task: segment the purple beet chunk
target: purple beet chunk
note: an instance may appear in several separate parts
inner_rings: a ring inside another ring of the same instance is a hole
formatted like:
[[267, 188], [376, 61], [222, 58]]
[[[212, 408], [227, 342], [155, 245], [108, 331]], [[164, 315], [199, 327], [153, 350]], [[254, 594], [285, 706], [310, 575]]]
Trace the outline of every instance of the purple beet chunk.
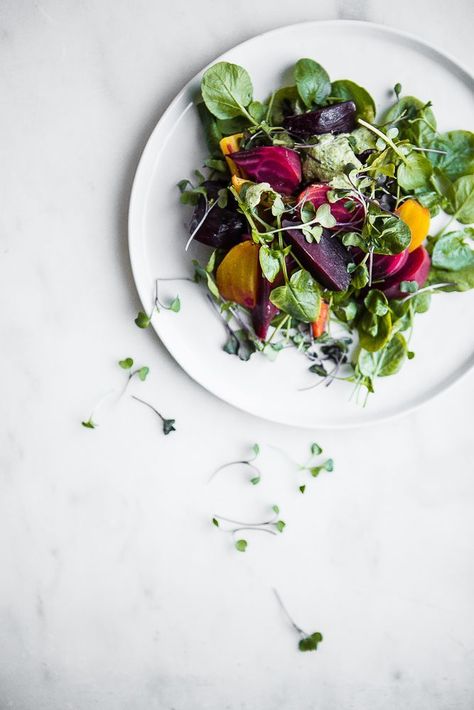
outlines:
[[388, 299], [397, 299], [405, 297], [407, 294], [399, 289], [402, 281], [416, 281], [420, 289], [424, 286], [428, 277], [431, 262], [430, 257], [426, 249], [422, 246], [409, 253], [404, 266], [392, 276], [385, 281], [380, 287]]
[[258, 290], [256, 304], [252, 311], [252, 319], [255, 332], [258, 338], [262, 340], [266, 338], [269, 326], [274, 316], [278, 313], [278, 309], [271, 302], [269, 298], [271, 292], [275, 285], [269, 282], [260, 271], [259, 275]]
[[280, 146], [264, 146], [256, 148], [232, 153], [231, 157], [238, 167], [243, 169], [245, 176], [257, 182], [268, 182], [274, 190], [286, 195], [292, 194], [298, 187], [301, 182], [302, 177], [301, 160], [299, 155], [296, 151]]
[[292, 228], [292, 223], [284, 220], [281, 226], [290, 228], [284, 232], [286, 242], [291, 245], [296, 257], [313, 277], [326, 288], [336, 291], [341, 291], [348, 288], [350, 281], [350, 276], [346, 268], [351, 261], [350, 254], [336, 237], [332, 236], [328, 230], [324, 230], [319, 243], [314, 242], [308, 243], [300, 230]]
[[283, 125], [290, 133], [300, 137], [329, 133], [342, 133], [351, 131], [355, 128], [356, 104], [352, 101], [346, 101], [319, 109], [301, 114], [290, 116], [284, 119]]
[[[229, 249], [241, 241], [246, 227], [245, 217], [237, 212], [235, 201], [230, 197], [227, 207], [221, 208], [217, 205], [213, 207], [198, 230], [194, 238], [205, 245], [217, 248]], [[206, 210], [206, 203], [204, 197], [200, 197], [193, 214], [189, 229], [191, 235], [203, 218]], [[219, 189], [228, 186], [225, 181], [205, 181], [204, 185], [207, 189], [208, 199], [217, 200]]]

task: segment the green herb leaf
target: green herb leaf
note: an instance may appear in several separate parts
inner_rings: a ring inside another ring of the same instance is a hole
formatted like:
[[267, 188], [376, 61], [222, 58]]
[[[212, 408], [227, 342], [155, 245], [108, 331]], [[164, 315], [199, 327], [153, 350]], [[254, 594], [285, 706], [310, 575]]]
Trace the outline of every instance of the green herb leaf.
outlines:
[[268, 281], [272, 283], [280, 271], [280, 260], [275, 256], [273, 251], [269, 247], [261, 246], [259, 250], [259, 261], [263, 274]]
[[362, 317], [358, 324], [359, 340], [361, 347], [370, 352], [374, 352], [380, 350], [389, 339], [391, 334], [392, 326], [391, 314], [388, 312], [384, 315], [379, 317], [367, 310]]
[[140, 328], [145, 329], [149, 327], [151, 320], [149, 316], [145, 313], [143, 311], [139, 311], [138, 315], [134, 321], [136, 325]]
[[86, 421], [82, 421], [81, 423], [83, 427], [90, 429], [95, 429], [97, 425], [93, 422], [91, 418], [90, 418]]
[[[362, 289], [368, 284], [369, 280], [369, 273], [366, 264], [359, 264], [356, 268], [352, 273], [351, 277], [351, 281], [353, 288], [358, 289]], [[345, 242], [343, 237], [344, 244]]]
[[454, 206], [446, 205], [446, 211], [451, 214], [460, 222], [464, 224], [469, 224], [474, 222], [474, 175], [469, 175], [458, 178], [453, 184], [454, 198]]
[[279, 520], [275, 523], [275, 526], [281, 534], [286, 526], [286, 524], [284, 521], [280, 520]]
[[411, 192], [419, 188], [425, 187], [429, 185], [429, 179], [432, 173], [433, 169], [431, 162], [426, 156], [418, 152], [413, 151], [406, 156], [405, 161], [400, 163], [397, 172], [397, 177], [399, 185], [407, 192]]
[[388, 301], [384, 293], [376, 289], [371, 289], [365, 298], [364, 303], [366, 307], [369, 311], [377, 316], [384, 316], [389, 310]]
[[400, 139], [407, 140], [412, 144], [423, 147], [428, 147], [435, 136], [436, 130], [436, 119], [429, 105], [414, 97], [406, 96], [397, 101], [384, 117], [384, 123], [389, 122], [398, 128]]
[[235, 542], [235, 549], [241, 552], [245, 552], [247, 548], [248, 544], [246, 540], [244, 539], [240, 539]]
[[255, 456], [255, 457], [259, 455], [260, 451], [260, 447], [258, 443], [256, 443], [252, 446], [252, 450]]
[[331, 96], [337, 97], [345, 101], [352, 100], [356, 105], [356, 116], [372, 123], [375, 117], [376, 109], [374, 101], [368, 92], [364, 88], [349, 80], [338, 80], [332, 83]]
[[415, 293], [419, 288], [418, 282], [416, 281], [402, 281], [399, 286], [400, 291], [404, 293]]
[[288, 284], [273, 289], [270, 295], [271, 302], [281, 310], [293, 317], [303, 322], [311, 323], [317, 318], [320, 308], [320, 296], [319, 287], [306, 270], [299, 270], [292, 275]]
[[312, 456], [313, 455], [318, 455], [322, 453], [323, 451], [319, 444], [314, 442], [315, 443], [312, 443], [310, 448]]
[[176, 313], [180, 311], [181, 305], [180, 301], [179, 296], [176, 296], [171, 302], [168, 308], [171, 311]]
[[134, 362], [132, 358], [129, 357], [122, 360], [118, 361], [119, 366], [123, 369], [130, 369], [133, 365]]
[[215, 518], [213, 516], [212, 520], [212, 524], [217, 527], [219, 527], [219, 521]]
[[150, 370], [148, 366], [142, 366], [137, 372], [138, 376], [141, 381], [145, 381], [148, 375]]
[[256, 485], [260, 482], [261, 478], [260, 476], [256, 476], [252, 478], [251, 477], [250, 481], [252, 485]]
[[300, 651], [305, 652], [312, 651], [316, 651], [319, 643], [323, 641], [323, 637], [320, 632], [316, 632], [312, 634], [303, 638], [299, 642], [298, 647]]
[[176, 430], [174, 425], [175, 425], [176, 420], [174, 419], [163, 419], [163, 433], [166, 435]]
[[294, 73], [297, 90], [300, 96], [307, 108], [311, 108], [315, 105], [321, 105], [331, 92], [331, 85], [329, 76], [324, 68], [312, 59], [303, 58], [296, 63]]
[[222, 349], [227, 353], [233, 355], [237, 355], [239, 348], [239, 342], [237, 338], [234, 333], [229, 332], [228, 337]]
[[299, 489], [302, 495], [303, 494], [304, 494], [306, 487], [306, 485], [301, 485], [300, 487], [299, 485]]
[[381, 377], [390, 376], [398, 372], [402, 366], [407, 354], [407, 344], [404, 336], [400, 333], [396, 333], [390, 340], [380, 354], [380, 359], [378, 365], [378, 370], [377, 374]]
[[472, 240], [474, 236], [474, 229], [470, 228], [449, 233], [439, 238], [435, 243], [432, 254], [432, 263], [433, 267], [451, 271], [455, 271], [469, 267], [474, 266], [474, 251], [469, 240]]
[[252, 102], [253, 90], [252, 84], [249, 74], [245, 69], [238, 65], [226, 62], [218, 62], [209, 68], [202, 77], [201, 88], [203, 99], [210, 112], [219, 119], [226, 119], [247, 114], [246, 108]]
[[462, 176], [474, 173], [474, 133], [462, 130], [456, 130], [435, 136], [429, 147], [436, 150], [444, 151], [444, 154], [430, 152], [427, 154], [432, 164], [441, 170], [452, 182]]
[[272, 509], [274, 513], [278, 515], [280, 511], [279, 506], [275, 504], [275, 505], [272, 506]]

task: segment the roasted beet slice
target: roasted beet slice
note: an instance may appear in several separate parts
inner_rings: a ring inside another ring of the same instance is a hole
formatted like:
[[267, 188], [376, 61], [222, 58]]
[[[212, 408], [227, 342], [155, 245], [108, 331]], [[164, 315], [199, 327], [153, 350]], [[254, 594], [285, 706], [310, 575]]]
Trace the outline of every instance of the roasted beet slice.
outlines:
[[[383, 279], [387, 279], [397, 273], [405, 264], [409, 255], [408, 249], [406, 249], [397, 254], [391, 255], [374, 254], [372, 262], [372, 280], [377, 281]], [[358, 248], [351, 248], [355, 263], [360, 263], [367, 254]]]
[[305, 268], [316, 280], [328, 289], [338, 291], [347, 289], [350, 282], [350, 276], [347, 271], [347, 267], [351, 260], [350, 254], [336, 237], [331, 236], [329, 230], [324, 230], [319, 243], [314, 242], [308, 243], [300, 230], [292, 228], [292, 223], [288, 221], [283, 221], [282, 226], [287, 228], [284, 233], [286, 242], [292, 246], [295, 255]]
[[402, 298], [407, 295], [399, 289], [401, 281], [416, 281], [419, 287], [423, 287], [427, 280], [430, 268], [430, 258], [426, 249], [422, 245], [409, 254], [404, 266], [392, 276], [385, 281], [386, 282], [379, 287], [385, 294], [387, 298], [392, 299]]
[[257, 182], [268, 182], [274, 190], [286, 195], [292, 194], [298, 187], [301, 182], [302, 176], [301, 162], [299, 154], [295, 151], [281, 146], [264, 146], [253, 149], [232, 153], [232, 159], [238, 167], [243, 169], [245, 176]]
[[[244, 217], [237, 210], [235, 200], [229, 194], [229, 203], [224, 209], [216, 205], [212, 208], [198, 230], [194, 238], [198, 241], [214, 248], [223, 248], [228, 249], [240, 242], [247, 226]], [[205, 216], [206, 204], [203, 196], [195, 208], [189, 229], [191, 235]], [[223, 181], [207, 181], [202, 184], [207, 188], [208, 200], [217, 199], [219, 190], [228, 184]]]
[[257, 296], [257, 301], [255, 306], [252, 310], [252, 319], [255, 332], [258, 338], [265, 340], [271, 320], [279, 312], [275, 305], [270, 301], [269, 297], [272, 290], [277, 284], [271, 283], [265, 278], [260, 269]]
[[326, 196], [332, 189], [330, 185], [326, 183], [310, 184], [298, 197], [298, 202], [303, 207], [304, 202], [311, 202], [314, 206], [316, 210], [323, 204], [328, 203], [331, 213], [338, 222], [333, 229], [337, 230], [343, 225], [348, 225], [353, 228], [364, 221], [365, 211], [362, 202], [357, 198], [349, 200], [354, 203], [352, 211], [346, 206], [349, 202], [348, 198], [342, 198], [330, 204]]
[[290, 133], [303, 138], [308, 136], [329, 133], [343, 133], [352, 131], [355, 127], [356, 105], [352, 100], [343, 102], [312, 111], [296, 115], [290, 116], [284, 119], [283, 125]]

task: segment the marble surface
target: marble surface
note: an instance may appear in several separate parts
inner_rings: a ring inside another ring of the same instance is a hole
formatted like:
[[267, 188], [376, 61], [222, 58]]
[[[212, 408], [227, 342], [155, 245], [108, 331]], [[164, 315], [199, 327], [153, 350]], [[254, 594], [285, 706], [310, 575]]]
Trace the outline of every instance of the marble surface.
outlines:
[[[275, 425], [244, 414], [208, 395], [174, 364], [153, 333], [139, 331], [132, 323], [139, 305], [130, 272], [126, 242], [126, 219], [131, 182], [145, 139], [175, 92], [202, 66], [230, 46], [264, 30], [305, 19], [362, 18], [415, 32], [468, 64], [472, 59], [472, 6], [465, 0], [447, 6], [422, 0], [392, 4], [360, 1], [238, 3], [238, 8], [218, 0], [164, 4], [151, 1], [3, 0], [0, 6], [0, 63], [2, 107], [0, 113], [0, 276], [2, 381], [0, 403], [0, 710], [205, 710], [468, 710], [474, 706], [473, 579], [472, 375], [411, 416], [359, 431], [313, 432]], [[116, 359], [130, 355], [152, 369], [147, 383], [132, 383], [129, 391], [157, 402], [164, 413], [177, 419], [177, 431], [164, 438], [152, 413], [126, 396], [101, 408], [96, 432], [79, 426], [101, 394], [124, 384]], [[273, 502], [279, 504], [288, 529], [278, 538], [254, 535], [245, 556], [233, 551], [230, 537], [208, 524], [213, 513], [252, 519], [266, 515]], [[303, 481], [293, 464], [270, 446], [279, 445], [300, 462], [314, 439], [336, 460], [335, 472], [308, 482], [304, 498], [296, 488]], [[246, 455], [254, 440], [262, 443], [262, 482], [254, 489], [243, 471], [228, 471], [209, 483], [210, 472], [223, 461]], [[296, 635], [272, 595], [276, 586], [299, 626], [325, 635], [317, 654], [299, 654]]]

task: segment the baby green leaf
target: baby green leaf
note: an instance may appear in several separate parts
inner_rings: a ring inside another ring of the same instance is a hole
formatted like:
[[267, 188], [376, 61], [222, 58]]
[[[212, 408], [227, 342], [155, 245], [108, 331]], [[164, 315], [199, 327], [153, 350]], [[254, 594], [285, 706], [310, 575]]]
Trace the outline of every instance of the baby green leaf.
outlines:
[[272, 506], [273, 513], [274, 511], [276, 515], [278, 515], [280, 511], [279, 506], [275, 504], [275, 505]]
[[217, 519], [216, 518], [212, 518], [212, 524], [217, 527], [219, 527], [219, 523]]
[[167, 435], [173, 431], [177, 431], [176, 430], [174, 425], [176, 420], [174, 419], [163, 419], [163, 432], [166, 436]]
[[302, 495], [303, 494], [304, 494], [306, 487], [306, 485], [301, 485], [300, 487], [299, 485], [299, 489]]
[[460, 222], [464, 224], [469, 224], [474, 222], [474, 174], [464, 176], [459, 178], [453, 183], [454, 199], [454, 208], [450, 205], [446, 206], [446, 211], [451, 214]]
[[260, 452], [260, 447], [258, 443], [256, 443], [252, 446], [252, 450], [256, 458]]
[[245, 552], [247, 548], [248, 542], [244, 539], [240, 539], [235, 542], [235, 549], [241, 552]]
[[312, 443], [311, 446], [311, 453], [314, 455], [318, 455], [322, 453], [324, 451], [323, 450], [318, 443]]
[[286, 527], [286, 523], [284, 521], [280, 520], [278, 520], [275, 524], [275, 526], [280, 533], [283, 532], [284, 528]]
[[258, 476], [251, 478], [250, 481], [252, 485], [256, 485], [260, 482], [261, 478], [260, 476]]
[[399, 371], [405, 359], [407, 352], [407, 344], [404, 336], [400, 333], [396, 333], [390, 340], [380, 354], [380, 359], [377, 372], [378, 376], [383, 377], [393, 375]]
[[169, 306], [169, 310], [176, 313], [180, 311], [181, 305], [180, 301], [179, 296], [176, 296], [171, 302]]
[[474, 251], [468, 240], [473, 238], [474, 234], [474, 230], [470, 228], [446, 234], [439, 238], [435, 243], [432, 254], [432, 263], [433, 267], [453, 271], [469, 267], [474, 265]]
[[303, 322], [314, 322], [319, 312], [320, 306], [320, 298], [319, 287], [306, 270], [299, 270], [292, 275], [288, 284], [273, 289], [270, 295], [270, 301], [281, 310]]
[[227, 62], [218, 62], [209, 68], [202, 77], [201, 88], [203, 99], [210, 112], [219, 119], [233, 118], [240, 115], [248, 115], [246, 108], [252, 102], [253, 90], [252, 83], [249, 75], [245, 69], [238, 65]]
[[367, 310], [362, 317], [358, 325], [359, 339], [361, 347], [370, 352], [374, 352], [380, 350], [388, 340], [390, 336], [392, 327], [392, 322], [390, 312], [388, 312], [384, 315], [379, 317]]
[[327, 228], [331, 228], [336, 225], [337, 221], [331, 212], [330, 207], [328, 203], [323, 203], [317, 209], [315, 218], [322, 227]]
[[134, 321], [136, 325], [140, 328], [145, 329], [149, 327], [151, 320], [149, 316], [141, 310]]
[[430, 148], [437, 150], [444, 151], [444, 153], [440, 153], [430, 152], [427, 154], [432, 164], [440, 169], [452, 182], [462, 176], [474, 173], [474, 133], [462, 130], [456, 130], [441, 134], [436, 136], [430, 144]]
[[404, 293], [414, 293], [418, 290], [419, 286], [417, 281], [402, 281], [399, 286], [400, 291]]
[[95, 429], [97, 425], [93, 422], [91, 418], [90, 418], [86, 421], [82, 421], [81, 423], [83, 427], [90, 429]]
[[389, 308], [388, 302], [386, 297], [384, 293], [376, 289], [371, 289], [365, 298], [364, 303], [367, 309], [372, 313], [378, 316], [384, 316], [388, 312]]
[[364, 88], [349, 80], [339, 80], [332, 83], [331, 96], [337, 97], [345, 101], [352, 100], [356, 105], [356, 116], [372, 123], [375, 117], [376, 110], [374, 101], [368, 92]]
[[134, 362], [132, 358], [129, 357], [122, 360], [118, 361], [119, 366], [123, 369], [130, 369], [133, 365]]
[[429, 159], [421, 153], [412, 151], [399, 166], [397, 172], [397, 177], [399, 185], [407, 192], [411, 192], [419, 188], [429, 185], [429, 181], [433, 168]]
[[319, 643], [323, 641], [323, 637], [320, 632], [317, 632], [305, 637], [300, 640], [298, 646], [299, 650], [303, 652], [312, 651], [316, 651]]
[[150, 370], [149, 371], [149, 367], [145, 366], [142, 366], [137, 372], [138, 376], [141, 381], [145, 381]]
[[265, 277], [269, 282], [273, 283], [280, 270], [280, 262], [271, 249], [265, 246], [261, 246], [259, 250], [259, 260], [262, 271]]
[[313, 106], [322, 104], [331, 91], [331, 85], [329, 76], [324, 68], [312, 59], [303, 58], [296, 63], [294, 73], [296, 86], [300, 96], [307, 108], [312, 108]]

